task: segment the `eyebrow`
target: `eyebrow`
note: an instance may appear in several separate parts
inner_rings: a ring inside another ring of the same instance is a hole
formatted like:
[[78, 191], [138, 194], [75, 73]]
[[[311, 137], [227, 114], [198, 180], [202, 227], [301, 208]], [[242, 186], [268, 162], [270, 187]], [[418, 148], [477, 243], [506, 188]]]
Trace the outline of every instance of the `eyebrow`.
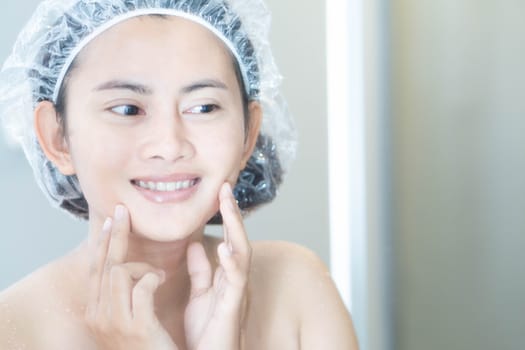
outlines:
[[[150, 95], [153, 93], [153, 89], [145, 85], [128, 81], [116, 80], [112, 80], [99, 85], [92, 90], [96, 91], [100, 91], [117, 89], [118, 90], [129, 90], [136, 93], [143, 95]], [[227, 86], [222, 82], [218, 80], [212, 79], [206, 79], [204, 80], [197, 81], [181, 88], [180, 91], [183, 94], [188, 94], [197, 90], [208, 88], [214, 88], [218, 89], [227, 90]]]
[[120, 90], [129, 90], [136, 93], [144, 95], [151, 95], [153, 91], [152, 89], [142, 84], [132, 82], [117, 80], [112, 80], [99, 85], [92, 90], [96, 91], [113, 90], [115, 89]]
[[181, 93], [186, 94], [190, 93], [196, 90], [208, 88], [213, 88], [227, 90], [227, 86], [223, 82], [213, 79], [204, 79], [206, 80], [201, 80], [184, 87], [181, 89]]

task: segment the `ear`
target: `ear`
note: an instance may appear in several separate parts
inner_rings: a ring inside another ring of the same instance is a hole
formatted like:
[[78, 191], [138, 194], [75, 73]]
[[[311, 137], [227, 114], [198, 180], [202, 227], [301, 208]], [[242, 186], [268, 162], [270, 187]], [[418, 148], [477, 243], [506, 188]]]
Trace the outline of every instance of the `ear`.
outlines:
[[241, 169], [244, 169], [254, 150], [259, 134], [263, 113], [260, 103], [256, 101], [251, 101], [248, 107], [249, 116], [248, 120], [249, 124], [245, 140]]
[[34, 111], [34, 126], [36, 135], [39, 143], [45, 155], [59, 170], [63, 175], [72, 175], [75, 173], [64, 131], [59, 121], [56, 110], [52, 102], [48, 101], [43, 101], [38, 103]]

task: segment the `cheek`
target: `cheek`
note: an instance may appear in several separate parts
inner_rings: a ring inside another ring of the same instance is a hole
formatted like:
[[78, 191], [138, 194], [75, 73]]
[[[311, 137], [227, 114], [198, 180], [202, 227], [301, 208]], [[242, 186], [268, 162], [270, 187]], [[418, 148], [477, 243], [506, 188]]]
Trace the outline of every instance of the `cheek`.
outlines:
[[236, 167], [240, 166], [244, 147], [244, 133], [243, 129], [237, 126], [235, 127], [230, 126], [222, 128], [211, 134], [213, 136], [206, 138], [207, 147], [205, 148], [209, 153], [209, 157], [221, 162], [227, 171], [230, 167]]
[[121, 142], [121, 140], [109, 139], [106, 141], [99, 137], [92, 137], [92, 135], [83, 135], [84, 137], [77, 135], [71, 141], [71, 155], [75, 170], [81, 187], [87, 200], [91, 205], [91, 199], [110, 195], [113, 191], [107, 190], [114, 186], [116, 180], [121, 179], [121, 175], [126, 163], [130, 157], [130, 148]]
[[87, 137], [76, 137], [71, 140], [71, 151], [72, 159], [78, 172], [80, 172], [84, 169], [88, 170], [98, 168], [98, 171], [103, 171], [105, 167], [115, 168], [123, 163], [125, 159], [129, 158], [129, 154], [131, 149], [130, 145], [121, 140], [117, 138], [107, 138], [100, 133], [94, 133], [94, 135], [84, 135]]
[[81, 189], [89, 206], [90, 216], [102, 218], [112, 215], [115, 205], [121, 201], [121, 195], [125, 177], [123, 171], [125, 164], [122, 150], [114, 143], [110, 142], [108, 145], [98, 144], [84, 148], [82, 153], [77, 152], [78, 157], [74, 159], [78, 163], [77, 170], [77, 175]]

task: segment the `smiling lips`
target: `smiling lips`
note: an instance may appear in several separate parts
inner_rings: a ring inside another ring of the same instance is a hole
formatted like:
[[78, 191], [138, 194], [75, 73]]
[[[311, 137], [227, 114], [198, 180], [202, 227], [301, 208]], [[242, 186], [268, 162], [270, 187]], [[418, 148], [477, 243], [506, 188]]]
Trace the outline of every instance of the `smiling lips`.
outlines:
[[175, 203], [184, 201], [190, 198], [197, 190], [198, 186], [201, 181], [201, 178], [197, 176], [188, 174], [180, 174], [170, 176], [154, 178], [144, 178], [131, 180], [132, 185], [148, 200], [157, 203]]
[[144, 179], [140, 180], [132, 180], [131, 182], [139, 191], [147, 199], [157, 203], [177, 202], [185, 200], [192, 196], [200, 182], [200, 177], [195, 177], [185, 176], [177, 180], [173, 179], [161, 181], [156, 181]]
[[141, 181], [134, 181], [135, 185], [148, 190], [162, 192], [169, 192], [187, 189], [195, 185], [198, 179], [193, 179], [191, 180], [178, 181], [170, 182], [163, 182], [145, 181], [139, 180]]

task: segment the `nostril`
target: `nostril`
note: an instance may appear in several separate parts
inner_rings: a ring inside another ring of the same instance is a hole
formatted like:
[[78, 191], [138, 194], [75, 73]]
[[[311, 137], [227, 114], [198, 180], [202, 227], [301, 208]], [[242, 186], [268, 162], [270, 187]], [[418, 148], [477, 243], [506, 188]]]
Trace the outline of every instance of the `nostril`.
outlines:
[[156, 136], [151, 136], [142, 146], [141, 154], [143, 159], [160, 160], [171, 162], [193, 157], [194, 152], [194, 148], [191, 142], [186, 138], [173, 136], [169, 137], [157, 134]]

